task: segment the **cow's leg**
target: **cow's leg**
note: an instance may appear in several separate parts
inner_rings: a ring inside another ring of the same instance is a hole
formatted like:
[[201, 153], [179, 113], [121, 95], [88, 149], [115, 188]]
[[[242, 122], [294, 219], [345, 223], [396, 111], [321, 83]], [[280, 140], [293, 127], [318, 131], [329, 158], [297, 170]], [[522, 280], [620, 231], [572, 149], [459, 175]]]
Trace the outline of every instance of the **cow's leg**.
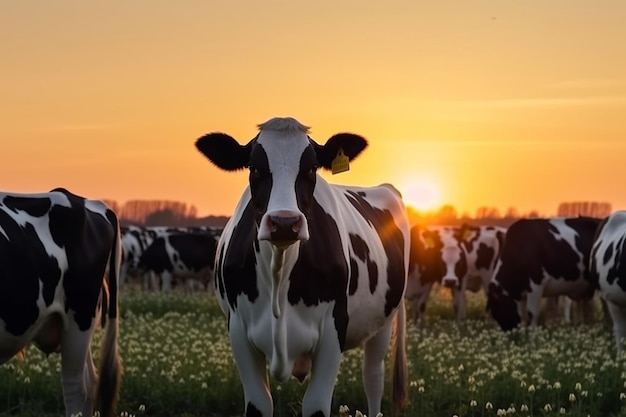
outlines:
[[541, 304], [542, 288], [541, 291], [536, 289], [529, 292], [526, 296], [526, 312], [525, 316], [520, 316], [525, 318], [527, 325], [535, 329], [538, 325], [539, 316]]
[[572, 314], [573, 302], [571, 298], [567, 296], [563, 295], [557, 298], [557, 300], [560, 300], [562, 304], [563, 315], [564, 319], [564, 323], [568, 323], [568, 324], [572, 322]]
[[68, 321], [68, 329], [63, 333], [61, 351], [61, 369], [64, 400], [67, 416], [81, 412], [83, 416], [91, 416], [93, 413], [93, 409], [95, 394], [95, 372], [89, 351], [94, 326], [84, 332], [80, 330], [71, 316]]
[[430, 282], [422, 286], [421, 283], [417, 293], [417, 297], [412, 298], [410, 302], [412, 306], [411, 311], [411, 321], [416, 327], [419, 321], [423, 326], [424, 322], [426, 304], [434, 283]]
[[342, 353], [338, 341], [338, 336], [332, 318], [329, 313], [326, 318], [326, 322], [323, 328], [317, 348], [313, 356], [310, 381], [302, 402], [302, 417], [330, 417], [330, 412], [333, 392], [342, 357]]
[[465, 293], [465, 289], [462, 287], [455, 286], [452, 290], [453, 304], [457, 323], [464, 321], [467, 317], [467, 310]]
[[244, 392], [245, 408], [245, 417], [271, 417], [273, 414], [273, 406], [266, 369], [266, 361], [262, 354], [252, 346], [246, 336], [246, 332], [241, 323], [238, 319], [231, 317], [229, 329], [233, 356], [238, 369]]
[[364, 387], [368, 403], [368, 415], [375, 416], [380, 412], [382, 398], [384, 390], [385, 357], [388, 351], [390, 343], [393, 320], [390, 320], [381, 330], [364, 343], [363, 379]]
[[172, 273], [168, 271], [165, 271], [161, 273], [161, 291], [165, 293], [168, 293], [172, 291]]
[[624, 343], [626, 340], [626, 306], [620, 305], [607, 300], [606, 304], [613, 322], [613, 330], [615, 338], [616, 344], [617, 352], [621, 354], [624, 348]]

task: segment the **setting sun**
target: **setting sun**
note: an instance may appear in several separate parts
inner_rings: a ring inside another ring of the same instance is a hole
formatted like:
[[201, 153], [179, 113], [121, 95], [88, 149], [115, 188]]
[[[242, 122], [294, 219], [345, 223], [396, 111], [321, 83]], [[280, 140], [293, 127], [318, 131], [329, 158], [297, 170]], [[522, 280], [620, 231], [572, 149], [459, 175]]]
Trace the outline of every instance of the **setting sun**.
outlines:
[[436, 182], [430, 179], [425, 179], [415, 179], [403, 185], [400, 190], [406, 205], [420, 211], [429, 211], [435, 209], [441, 205], [441, 195], [440, 188]]

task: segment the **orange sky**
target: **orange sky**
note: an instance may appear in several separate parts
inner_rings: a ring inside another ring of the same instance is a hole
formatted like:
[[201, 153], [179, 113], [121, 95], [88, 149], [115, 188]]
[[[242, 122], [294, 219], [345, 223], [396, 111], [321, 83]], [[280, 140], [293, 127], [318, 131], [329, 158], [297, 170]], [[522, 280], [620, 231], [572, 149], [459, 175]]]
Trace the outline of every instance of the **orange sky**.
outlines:
[[406, 191], [414, 181], [431, 183], [438, 188], [438, 203], [450, 203], [472, 214], [478, 206], [516, 207], [523, 212], [535, 209], [546, 215], [554, 214], [560, 201], [593, 200], [611, 202], [614, 209], [626, 209], [626, 191], [620, 180], [626, 179], [626, 0], [556, 0], [388, 1], [277, 1], [249, 2], [142, 0], [121, 3], [101, 2], [32, 0], [0, 3], [0, 156], [1, 190], [32, 193], [62, 186], [88, 197], [114, 199], [121, 203], [130, 199], [172, 199], [194, 204], [201, 214], [230, 214], [247, 180], [246, 173], [220, 173], [194, 149], [194, 140], [209, 131], [225, 131], [244, 143], [256, 134], [256, 124], [275, 116], [292, 116], [312, 127], [312, 135], [320, 144], [337, 131], [351, 131], [365, 136], [371, 144], [347, 173], [325, 177], [334, 182], [363, 185], [391, 182]]

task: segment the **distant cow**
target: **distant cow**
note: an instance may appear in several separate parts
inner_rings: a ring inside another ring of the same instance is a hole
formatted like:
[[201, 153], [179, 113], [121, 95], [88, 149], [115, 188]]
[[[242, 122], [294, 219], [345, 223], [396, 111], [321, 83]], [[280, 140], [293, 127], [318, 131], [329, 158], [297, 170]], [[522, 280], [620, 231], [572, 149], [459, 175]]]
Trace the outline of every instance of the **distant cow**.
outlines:
[[246, 416], [273, 416], [273, 408], [266, 368], [267, 359], [271, 376], [284, 383], [292, 374], [301, 381], [310, 373], [310, 380], [302, 404], [302, 417], [330, 417], [332, 395], [343, 352], [359, 346], [364, 348], [363, 376], [370, 415], [374, 416], [380, 411], [384, 381], [384, 360], [395, 328], [394, 405], [401, 407], [406, 400], [405, 313], [403, 298], [406, 281], [410, 243], [410, 232], [406, 212], [399, 193], [389, 185], [367, 188], [331, 185], [317, 173], [318, 169], [348, 169], [348, 160], [354, 159], [367, 145], [361, 136], [345, 133], [333, 135], [323, 147], [308, 137], [308, 128], [291, 118], [274, 118], [260, 125], [260, 133], [243, 147], [224, 133], [210, 133], [196, 141], [197, 148], [218, 167], [230, 171], [249, 168], [249, 184], [224, 230], [218, 246], [215, 280], [218, 299], [227, 318], [234, 358], [239, 370], [244, 391]]
[[[61, 369], [64, 400], [67, 417], [80, 413], [84, 416], [91, 416], [98, 401], [101, 416], [114, 416], [120, 382], [121, 366], [117, 347], [118, 327], [118, 280], [120, 256], [119, 225], [115, 215], [103, 202], [84, 199], [63, 189], [56, 189], [49, 193], [33, 194], [0, 193], [0, 365], [33, 343], [46, 354], [61, 352]], [[101, 360], [98, 377], [93, 363], [90, 346], [100, 308], [103, 326], [108, 321], [102, 344]], [[108, 283], [104, 273], [108, 268]]]
[[438, 283], [451, 289], [456, 318], [459, 322], [465, 320], [467, 315], [466, 291], [477, 292], [482, 288], [486, 293], [505, 233], [505, 228], [486, 226], [470, 226], [465, 224], [461, 226], [432, 226], [428, 227], [414, 226], [411, 231], [411, 272], [407, 286], [406, 297], [413, 301], [412, 316], [413, 322], [417, 323], [424, 313], [427, 299], [434, 284]]
[[597, 280], [600, 292], [604, 300], [613, 323], [613, 328], [618, 352], [623, 352], [623, 344], [626, 337], [626, 211], [616, 211], [601, 222], [591, 252], [590, 267], [592, 278]]
[[143, 252], [138, 265], [140, 269], [152, 271], [161, 277], [163, 292], [171, 290], [173, 276], [186, 281], [186, 287], [193, 291], [192, 284], [196, 279], [202, 283], [203, 288], [212, 281], [217, 241], [212, 233], [173, 233], [166, 236], [159, 237]]
[[541, 297], [565, 295], [575, 300], [592, 298], [595, 290], [589, 276], [589, 256], [595, 232], [600, 220], [595, 218], [579, 217], [573, 218], [524, 219], [515, 222], [508, 228], [502, 251], [489, 287], [487, 308], [503, 330], [509, 330], [518, 326], [522, 320], [521, 313], [526, 307], [527, 313], [526, 322], [533, 326], [538, 324]]

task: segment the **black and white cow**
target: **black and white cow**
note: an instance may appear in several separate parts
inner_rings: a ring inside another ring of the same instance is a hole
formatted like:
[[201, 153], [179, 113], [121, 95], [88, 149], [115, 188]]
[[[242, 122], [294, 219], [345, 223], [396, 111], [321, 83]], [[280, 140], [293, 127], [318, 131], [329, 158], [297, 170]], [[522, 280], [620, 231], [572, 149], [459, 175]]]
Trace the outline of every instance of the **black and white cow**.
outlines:
[[465, 224], [461, 226], [431, 226], [427, 227], [415, 226], [411, 229], [411, 273], [408, 280], [406, 296], [412, 303], [412, 321], [416, 324], [423, 315], [428, 297], [434, 284], [438, 283], [451, 289], [456, 319], [459, 323], [467, 318], [466, 291], [477, 292], [482, 288], [487, 295], [488, 287], [504, 237], [506, 228], [491, 226], [473, 226]]
[[259, 126], [259, 134], [244, 146], [224, 133], [207, 134], [196, 142], [197, 148], [218, 167], [228, 171], [249, 168], [249, 184], [224, 230], [218, 246], [215, 279], [218, 300], [227, 318], [234, 358], [238, 367], [244, 391], [246, 416], [273, 416], [273, 405], [267, 378], [266, 361], [272, 378], [284, 383], [292, 374], [301, 381], [310, 373], [310, 380], [302, 404], [302, 416], [330, 416], [332, 395], [343, 352], [359, 346], [364, 348], [363, 378], [370, 416], [380, 412], [384, 381], [384, 361], [394, 327], [395, 347], [393, 405], [402, 406], [406, 400], [405, 310], [403, 301], [410, 249], [410, 232], [406, 212], [399, 193], [390, 185], [366, 188], [331, 185], [317, 173], [319, 168], [331, 169], [334, 160], [346, 163], [357, 156], [368, 145], [362, 137], [347, 133], [334, 134], [323, 147], [308, 137], [308, 129], [293, 118], [274, 118]]
[[525, 321], [534, 327], [538, 324], [541, 298], [559, 295], [566, 295], [574, 300], [589, 300], [594, 296], [595, 286], [589, 276], [589, 256], [595, 233], [600, 219], [586, 217], [570, 218], [556, 218], [542, 219], [522, 219], [515, 222], [508, 228], [502, 250], [491, 282], [489, 286], [487, 308], [503, 330], [510, 330], [518, 326], [522, 321], [522, 312], [526, 310]]
[[613, 323], [613, 330], [616, 341], [617, 351], [623, 352], [626, 335], [626, 211], [616, 211], [601, 222], [591, 251], [590, 270], [592, 278], [597, 280], [600, 293], [604, 300], [607, 309]]
[[[104, 203], [79, 197], [63, 189], [56, 189], [49, 193], [33, 194], [0, 193], [0, 365], [33, 343], [45, 353], [60, 352], [64, 401], [67, 415], [91, 416], [98, 402], [101, 416], [114, 416], [121, 375], [121, 364], [117, 347], [118, 329], [118, 279], [120, 260], [119, 226], [116, 216]], [[106, 324], [98, 378], [93, 362], [90, 347], [99, 309]], [[108, 268], [108, 282], [104, 277]]]
[[190, 292], [194, 290], [193, 283], [200, 282], [203, 289], [212, 282], [217, 242], [216, 237], [211, 233], [172, 233], [155, 239], [140, 257], [138, 267], [143, 270], [151, 271], [161, 277], [164, 291], [170, 290], [173, 277], [179, 278], [185, 281], [185, 286]]
[[120, 289], [130, 280], [131, 276], [137, 277], [140, 279], [143, 290], [157, 290], [161, 289], [167, 293], [171, 288], [171, 276], [158, 277], [155, 273], [140, 267], [139, 263], [143, 254], [152, 244], [157, 239], [161, 237], [166, 237], [172, 234], [189, 233], [206, 233], [216, 237], [219, 236], [220, 230], [216, 228], [204, 227], [176, 227], [154, 226], [145, 227], [141, 226], [130, 226], [122, 228], [122, 264], [120, 276]]

